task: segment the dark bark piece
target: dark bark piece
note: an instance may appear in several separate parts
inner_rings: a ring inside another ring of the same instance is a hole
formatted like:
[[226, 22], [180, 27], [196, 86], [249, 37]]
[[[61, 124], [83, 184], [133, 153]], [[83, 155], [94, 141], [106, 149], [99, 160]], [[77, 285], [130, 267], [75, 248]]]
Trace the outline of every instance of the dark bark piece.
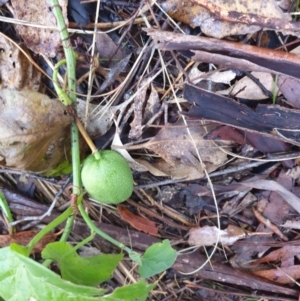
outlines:
[[95, 14], [96, 10], [96, 2], [90, 3], [86, 3], [82, 4], [80, 0], [69, 0], [68, 5], [68, 13], [73, 19], [80, 27], [85, 26], [90, 23], [90, 15]]
[[210, 52], [229, 56], [235, 58], [244, 59], [265, 68], [271, 69], [276, 73], [284, 74], [299, 78], [300, 78], [300, 58], [298, 55], [291, 53], [286, 53], [281, 51], [263, 48], [249, 45], [210, 38], [187, 35], [150, 29], [145, 29], [148, 35], [152, 37], [157, 42], [159, 42], [157, 47], [162, 50], [203, 50]]
[[230, 56], [214, 53], [198, 50], [193, 50], [194, 55], [190, 58], [194, 61], [204, 62], [208, 63], [212, 63], [217, 65], [222, 68], [237, 69], [237, 70], [248, 71], [252, 71], [265, 72], [272, 73], [272, 70], [258, 65], [244, 59], [236, 58]]
[[196, 105], [192, 106], [189, 112], [181, 113], [187, 116], [195, 118], [201, 118], [232, 126], [247, 131], [259, 133], [264, 136], [279, 140], [300, 146], [300, 133], [298, 130], [300, 127], [300, 111], [281, 107], [276, 105], [258, 105], [255, 111], [247, 106], [237, 102], [229, 98], [215, 94], [188, 84], [186, 84], [184, 90], [184, 98], [190, 102], [194, 102]]
[[[296, 296], [300, 295], [298, 291], [287, 287], [283, 287], [275, 284], [267, 280], [257, 277], [253, 275], [248, 272], [244, 272], [221, 263], [221, 259], [217, 260], [212, 259], [210, 263], [206, 264], [201, 270], [191, 276], [224, 283], [228, 283], [261, 291], [277, 293], [278, 294], [283, 294], [292, 297], [296, 297], [290, 300], [297, 300]], [[206, 257], [200, 254], [191, 253], [179, 256], [172, 268], [180, 272], [187, 273], [193, 271], [199, 267], [206, 261]], [[180, 275], [178, 273], [178, 278]]]

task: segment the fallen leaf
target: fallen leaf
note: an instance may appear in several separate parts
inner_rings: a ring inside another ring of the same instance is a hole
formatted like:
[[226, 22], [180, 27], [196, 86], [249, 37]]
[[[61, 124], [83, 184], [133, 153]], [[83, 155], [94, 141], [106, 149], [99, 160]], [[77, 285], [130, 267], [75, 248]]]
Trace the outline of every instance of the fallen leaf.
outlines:
[[284, 187], [276, 182], [271, 180], [255, 180], [253, 181], [249, 181], [241, 183], [243, 185], [254, 188], [258, 189], [275, 191], [276, 192], [292, 207], [299, 213], [300, 211], [300, 200], [296, 195], [289, 191]]
[[[269, 97], [265, 95], [258, 85], [251, 79], [247, 75], [234, 84], [233, 88], [231, 87], [225, 90], [215, 92], [222, 95], [233, 95], [240, 98], [255, 100], [267, 99]], [[259, 80], [262, 85], [271, 93], [277, 94], [278, 90], [278, 87], [274, 88], [275, 85], [273, 77], [270, 73], [260, 72], [250, 72], [254, 77]]]
[[[105, 76], [105, 80], [104, 81], [98, 89], [96, 94], [100, 94], [101, 93], [111, 85], [115, 83], [116, 82], [121, 72], [125, 69], [128, 64], [131, 54], [129, 54], [129, 55], [122, 59], [117, 63], [113, 65], [109, 71]], [[99, 69], [98, 67], [98, 69], [97, 72]]]
[[[93, 138], [104, 135], [111, 127], [114, 121], [114, 116], [117, 112], [125, 109], [130, 102], [130, 100], [125, 101], [120, 104], [115, 106], [105, 105], [101, 106], [89, 103], [81, 99], [77, 99], [77, 114], [82, 123], [86, 124], [86, 129], [89, 135]], [[86, 106], [88, 106], [87, 115], [86, 112]]]
[[[289, 15], [283, 13], [281, 9], [277, 6], [276, 2], [271, 0], [267, 2], [259, 0], [254, 0], [249, 2], [240, 0], [234, 1], [221, 0], [207, 1], [203, 3], [197, 0], [191, 1], [169, 0], [162, 4], [163, 9], [173, 18], [189, 25], [193, 27], [200, 26], [202, 32], [208, 36], [210, 36], [221, 39], [226, 36], [235, 35], [241, 35], [254, 32], [259, 31], [261, 27], [260, 24], [251, 24], [251, 22], [242, 25], [237, 17], [235, 21], [222, 19], [222, 16], [233, 12], [238, 15], [241, 14], [248, 16], [254, 15], [263, 20], [266, 18], [274, 18], [286, 20], [289, 20]], [[213, 4], [214, 9], [209, 10], [209, 3]], [[224, 14], [216, 14], [220, 11]]]
[[[28, 60], [20, 49], [2, 34], [0, 34], [0, 50], [1, 48], [0, 57], [0, 89], [5, 89], [5, 88], [18, 90], [25, 89], [29, 89], [34, 91], [38, 91], [41, 87], [41, 74]], [[24, 47], [22, 47], [25, 51]]]
[[223, 83], [229, 85], [234, 78], [236, 77], [236, 73], [231, 70], [225, 71], [219, 71], [217, 70], [213, 72], [209, 73], [200, 71], [197, 67], [195, 67], [190, 70], [189, 74], [190, 81], [191, 83], [196, 84], [204, 80], [209, 80], [218, 83]]
[[290, 258], [295, 258], [293, 257], [299, 254], [300, 254], [300, 246], [298, 245], [294, 245], [288, 244], [278, 249], [271, 252], [259, 259], [254, 261], [252, 264], [254, 265], [263, 264], [261, 263], [276, 262], [280, 261], [282, 262], [286, 261]]
[[[152, 83], [151, 85], [151, 92], [148, 99], [147, 100], [146, 106], [144, 112], [143, 121], [144, 125], [146, 123], [154, 116], [158, 113], [161, 107], [161, 104], [159, 95], [154, 85]], [[155, 120], [153, 124], [155, 124], [159, 123], [159, 120]]]
[[[15, 243], [19, 244], [23, 246], [26, 246], [38, 232], [32, 231], [23, 231], [17, 233], [5, 235], [0, 235], [0, 247], [2, 248], [8, 246], [13, 243]], [[56, 240], [57, 236], [61, 234], [63, 232], [61, 231], [57, 233], [49, 233], [42, 238], [35, 246], [32, 251], [32, 253], [39, 253], [44, 249], [47, 244]]]
[[148, 171], [148, 170], [147, 166], [144, 165], [133, 159], [129, 153], [123, 146], [123, 144], [120, 138], [117, 125], [116, 126], [117, 129], [111, 146], [111, 149], [116, 151], [120, 153], [127, 161], [129, 165], [132, 169], [140, 172], [144, 172]]
[[218, 141], [219, 140], [226, 143], [235, 142], [241, 145], [245, 145], [247, 143], [246, 138], [247, 136], [242, 134], [241, 132], [234, 128], [229, 126], [218, 126], [207, 134], [204, 138], [210, 140], [214, 140]]
[[[25, 42], [27, 47], [30, 48], [33, 52], [43, 54], [50, 57], [55, 57], [61, 44], [60, 34], [58, 30], [46, 28], [40, 28], [31, 26], [15, 25], [16, 29]], [[24, 21], [40, 25], [44, 25], [48, 27], [56, 27], [57, 25], [56, 19], [47, 1], [42, 1], [12, 0], [11, 3], [14, 11], [13, 13], [15, 18]], [[68, 26], [67, 11], [66, 7], [67, 5], [67, 0], [59, 0], [59, 4], [62, 9], [66, 26]]]
[[290, 104], [295, 108], [300, 109], [299, 92], [300, 94], [300, 80], [289, 76], [283, 75], [279, 75], [277, 85], [289, 104]]
[[126, 206], [122, 205], [118, 205], [117, 207], [120, 215], [123, 220], [127, 222], [133, 227], [138, 230], [154, 236], [158, 236], [158, 229], [155, 223], [152, 221], [143, 217], [134, 214], [128, 210]]
[[[291, 209], [289, 204], [284, 197], [280, 193], [280, 188], [279, 191], [275, 190], [269, 194], [268, 191], [268, 201], [266, 206], [263, 211], [260, 211], [266, 218], [276, 225], [280, 224], [284, 221], [290, 216], [289, 213]], [[294, 189], [294, 180], [288, 175], [286, 173], [284, 169], [282, 169], [277, 177], [276, 182], [278, 184], [282, 187], [288, 191], [292, 192]], [[277, 209], [280, 208], [280, 210]]]
[[0, 93], [0, 162], [3, 166], [32, 171], [37, 171], [44, 172], [54, 168], [65, 159], [67, 138], [69, 134], [68, 127], [72, 120], [71, 117], [66, 114], [65, 107], [60, 101], [51, 99], [46, 95], [29, 90], [16, 91], [3, 88]]
[[284, 284], [294, 283], [296, 279], [300, 279], [300, 268], [298, 265], [294, 265], [296, 266], [283, 267], [275, 269], [256, 271], [254, 271], [253, 274], [267, 279], [274, 282]]
[[[176, 178], [186, 177], [186, 171], [193, 169], [197, 169], [197, 174], [196, 178], [203, 176], [203, 167], [197, 158], [197, 149], [205, 166], [207, 170], [210, 172], [216, 169], [227, 160], [227, 155], [223, 152], [212, 142], [203, 139], [203, 137], [209, 130], [213, 128], [212, 126], [206, 126], [200, 123], [189, 123], [188, 126], [192, 139], [190, 137], [187, 131], [187, 128], [181, 119], [175, 124], [169, 125], [160, 130], [158, 134], [148, 142], [143, 144], [144, 147], [158, 154], [161, 158], [165, 160], [169, 166], [169, 170], [173, 169], [176, 174]], [[156, 168], [166, 173], [166, 165], [164, 168], [156, 166]]]
[[[124, 58], [124, 56], [120, 48], [111, 38], [107, 33], [98, 31], [98, 33], [96, 36], [96, 47], [98, 54], [99, 52], [100, 57], [108, 60], [115, 59], [120, 59], [120, 60]], [[116, 63], [112, 63], [113, 65]]]
[[149, 162], [145, 160], [141, 159], [136, 159], [135, 161], [137, 162], [146, 168], [147, 168], [147, 172], [148, 171], [153, 175], [154, 175], [158, 177], [168, 177], [170, 174], [170, 172], [167, 173], [163, 172], [163, 171], [160, 165], [156, 162]]
[[257, 197], [256, 197], [251, 193], [249, 192], [250, 188], [246, 187], [245, 188], [243, 192], [242, 190], [239, 194], [228, 201], [225, 202], [221, 211], [221, 214], [225, 214], [229, 216], [230, 217], [234, 216], [247, 208], [251, 207], [254, 202], [257, 201]]
[[133, 107], [134, 111], [134, 118], [130, 125], [131, 129], [129, 133], [129, 138], [133, 140], [137, 140], [141, 138], [142, 134], [142, 127], [143, 113], [146, 99], [146, 95], [148, 87], [150, 84], [148, 79], [145, 79], [140, 82], [138, 89], [140, 89], [140, 92], [135, 96], [134, 101]]
[[[170, 177], [173, 179], [182, 179], [189, 180], [202, 178], [204, 176], [203, 169], [203, 168], [196, 166], [181, 164], [183, 163], [179, 160], [174, 161], [175, 165], [171, 165], [163, 159], [158, 158], [154, 161], [148, 164], [144, 162], [146, 160], [138, 160], [140, 163], [147, 167], [149, 172], [156, 176], [165, 176]], [[206, 166], [207, 170], [211, 167], [207, 164]], [[149, 164], [153, 165], [151, 166], [153, 167], [148, 167]]]
[[208, 226], [192, 228], [189, 232], [189, 237], [188, 241], [189, 245], [202, 246], [211, 246], [217, 243], [217, 242], [223, 245], [233, 245], [237, 240], [245, 238], [247, 234], [243, 229], [230, 224], [226, 230], [222, 230], [214, 226]]
[[289, 33], [294, 34], [298, 31], [298, 27], [293, 25], [291, 21], [291, 16], [287, 13], [285, 13], [277, 6], [276, 1], [271, 0], [266, 2], [261, 0], [245, 1], [241, 0], [233, 1], [219, 0], [215, 1], [207, 0], [191, 0], [192, 3], [200, 6], [206, 9], [212, 14], [213, 18], [218, 20], [220, 22], [230, 22], [231, 25], [240, 26], [245, 24], [249, 26], [258, 26], [258, 28], [271, 29], [275, 29], [287, 34]]
[[272, 224], [271, 221], [263, 216], [261, 213], [253, 208], [252, 208], [254, 215], [260, 223], [261, 223], [268, 228], [273, 232], [280, 238], [284, 241], [288, 241], [288, 239], [273, 222]]

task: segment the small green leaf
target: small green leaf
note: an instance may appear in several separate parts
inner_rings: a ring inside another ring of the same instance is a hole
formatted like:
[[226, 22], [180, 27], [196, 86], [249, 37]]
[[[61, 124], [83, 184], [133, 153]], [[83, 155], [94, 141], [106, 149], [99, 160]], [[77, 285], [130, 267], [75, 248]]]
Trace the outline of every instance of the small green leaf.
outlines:
[[171, 246], [169, 240], [164, 240], [160, 243], [156, 243], [151, 246], [147, 249], [142, 257], [142, 265], [138, 267], [139, 272], [142, 277], [147, 278], [164, 271], [169, 268], [173, 265], [177, 257], [177, 253]]
[[72, 165], [71, 163], [67, 161], [64, 161], [61, 163], [55, 168], [46, 172], [44, 175], [48, 177], [55, 177], [60, 176], [66, 174], [70, 174], [72, 171]]
[[106, 301], [145, 301], [147, 298], [148, 294], [154, 286], [153, 284], [148, 284], [144, 281], [140, 281], [140, 282], [126, 286], [119, 288], [116, 289], [112, 294], [102, 297], [101, 300]]
[[56, 261], [59, 263], [62, 276], [63, 279], [68, 280], [74, 283], [84, 285], [91, 286], [95, 286], [111, 278], [114, 270], [119, 262], [124, 256], [121, 254], [115, 254], [117, 255], [109, 254], [102, 254], [94, 256], [86, 257], [81, 257], [74, 251], [72, 246], [65, 242], [55, 242], [47, 245], [45, 249], [42, 252], [42, 257], [45, 259], [51, 259]]

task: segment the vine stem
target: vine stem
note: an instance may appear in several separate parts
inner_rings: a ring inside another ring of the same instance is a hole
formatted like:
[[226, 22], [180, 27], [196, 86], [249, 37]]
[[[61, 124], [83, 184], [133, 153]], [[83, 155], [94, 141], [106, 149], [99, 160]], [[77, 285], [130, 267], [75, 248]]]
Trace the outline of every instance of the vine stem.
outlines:
[[[60, 31], [61, 38], [64, 48], [66, 59], [59, 62], [55, 67], [53, 73], [54, 87], [59, 98], [68, 108], [74, 118], [74, 121], [71, 126], [72, 152], [73, 184], [73, 194], [78, 194], [77, 202], [79, 210], [84, 220], [91, 230], [92, 234], [94, 232], [121, 249], [125, 250], [132, 259], [140, 263], [140, 254], [132, 250], [96, 227], [85, 211], [82, 202], [82, 186], [80, 172], [80, 160], [79, 137], [78, 128], [87, 142], [93, 153], [96, 158], [100, 158], [100, 155], [97, 149], [89, 137], [71, 105], [76, 101], [76, 80], [75, 76], [76, 58], [73, 50], [69, 44], [69, 36], [58, 0], [49, 0], [52, 6], [52, 10], [57, 20], [58, 28]], [[70, 207], [38, 233], [30, 242], [27, 246], [27, 250], [29, 250], [29, 254], [37, 242], [53, 229], [68, 219], [67, 226], [60, 240], [62, 241], [66, 241], [72, 228], [72, 223], [74, 219], [72, 207]], [[64, 64], [67, 64], [68, 76], [68, 94], [62, 89], [58, 83], [57, 77], [58, 73], [58, 68]], [[44, 262], [46, 266], [52, 262], [48, 260]]]
[[132, 250], [126, 246], [122, 243], [121, 243], [110, 236], [95, 226], [93, 222], [85, 211], [83, 205], [79, 203], [78, 207], [81, 215], [84, 220], [89, 227], [92, 233], [94, 232], [114, 245], [118, 247], [122, 250], [124, 250], [127, 252], [131, 259], [135, 261], [140, 264], [140, 254]]
[[[69, 36], [60, 5], [58, 0], [50, 0], [50, 4], [52, 7], [52, 11], [56, 18], [57, 22], [57, 26], [60, 31], [60, 35], [64, 49], [66, 60], [63, 60], [57, 64], [53, 72], [54, 86], [60, 100], [66, 105], [70, 105], [76, 101], [76, 79], [75, 75], [76, 65], [76, 56], [69, 42]], [[70, 207], [43, 229], [31, 240], [27, 246], [30, 255], [30, 253], [36, 243], [48, 233], [67, 219], [67, 225], [60, 240], [65, 241], [67, 240], [71, 230], [74, 219], [73, 214], [73, 209]], [[72, 153], [73, 184], [73, 193], [79, 195], [81, 194], [82, 189], [80, 173], [80, 160], [79, 137], [78, 130], [75, 122], [72, 122], [71, 129]], [[63, 64], [67, 64], [68, 80], [68, 85], [69, 95], [66, 95], [59, 85], [57, 79], [58, 68]], [[78, 201], [83, 199], [79, 197]]]

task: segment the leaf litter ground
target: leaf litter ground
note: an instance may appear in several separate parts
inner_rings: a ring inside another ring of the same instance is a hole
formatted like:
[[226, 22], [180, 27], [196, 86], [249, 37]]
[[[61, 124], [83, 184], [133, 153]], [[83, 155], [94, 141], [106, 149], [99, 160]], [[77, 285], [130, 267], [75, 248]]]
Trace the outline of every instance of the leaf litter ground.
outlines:
[[[237, 8], [229, 1], [192, 1], [184, 6], [178, 1], [166, 1], [161, 5], [134, 2], [120, 6], [108, 3], [100, 7], [101, 19], [98, 24], [100, 29], [120, 27], [112, 33], [98, 34], [94, 44], [88, 31], [94, 16], [77, 19], [73, 6], [69, 6], [69, 26], [77, 29], [71, 40], [72, 45], [81, 55], [77, 65], [79, 116], [84, 121], [98, 148], [113, 148], [122, 152], [134, 171], [135, 189], [131, 199], [118, 208], [97, 205], [85, 195], [84, 205], [99, 228], [135, 250], [144, 251], [153, 244], [168, 239], [181, 254], [171, 269], [156, 279], [158, 283], [149, 300], [244, 300], [248, 297], [257, 300], [298, 300], [299, 258], [300, 251], [298, 239], [300, 193], [298, 189], [299, 169], [299, 105], [297, 89], [300, 76], [300, 60], [297, 53], [298, 21], [288, 13], [297, 11], [296, 4], [269, 1], [268, 6], [257, 0], [244, 7], [242, 1]], [[65, 175], [49, 179], [36, 174], [3, 169], [1, 177], [1, 187], [16, 220], [43, 215], [55, 198], [59, 200], [51, 215], [39, 220], [24, 221], [18, 225], [20, 238], [6, 233], [7, 226], [3, 218], [1, 245], [26, 240], [31, 232], [21, 232], [28, 228], [32, 231], [54, 219], [67, 205], [70, 198], [67, 190], [60, 190], [69, 177]], [[26, 58], [19, 62], [20, 52], [4, 42], [1, 64], [2, 95], [8, 89], [44, 91], [39, 85], [40, 80]], [[22, 169], [29, 165], [25, 155], [31, 133], [24, 132], [22, 138], [12, 135], [0, 139], [1, 146], [10, 146], [9, 150], [1, 153], [2, 166], [8, 168]], [[60, 60], [61, 53], [57, 53], [57, 39], [51, 44], [45, 30], [39, 43], [32, 39], [31, 32], [16, 27], [28, 49], [45, 57], [39, 63], [46, 74], [51, 68], [50, 56]], [[135, 283], [138, 278], [136, 267], [128, 260], [123, 260], [111, 279], [102, 287], [109, 291], [124, 284]], [[95, 252], [113, 253], [117, 251], [108, 243], [97, 236], [84, 250], [89, 255]], [[70, 242], [79, 242], [90, 235], [89, 230], [78, 214]], [[90, 55], [87, 51], [93, 43], [101, 59], [90, 68]], [[40, 121], [36, 128], [43, 127], [48, 143], [46, 149], [51, 155], [54, 133], [45, 130]], [[22, 14], [21, 7], [12, 1], [11, 13], [20, 20]], [[94, 79], [90, 98], [86, 99], [88, 78], [92, 71]], [[23, 79], [12, 82], [14, 68], [23, 75]], [[36, 140], [31, 145], [34, 154], [40, 149]], [[10, 51], [14, 57], [14, 63], [8, 64]], [[31, 171], [45, 171], [42, 164]], [[41, 24], [41, 19], [25, 21]], [[190, 246], [197, 246], [193, 251], [184, 251]], [[49, 82], [43, 81], [44, 86], [51, 90]], [[11, 128], [4, 117], [0, 121]], [[15, 154], [19, 160], [9, 161]], [[55, 154], [54, 158], [61, 157], [61, 151]], [[1, 23], [2, 33], [7, 23]], [[29, 71], [31, 82], [23, 68]], [[9, 37], [16, 39], [12, 31]], [[18, 131], [24, 128], [18, 123]]]

